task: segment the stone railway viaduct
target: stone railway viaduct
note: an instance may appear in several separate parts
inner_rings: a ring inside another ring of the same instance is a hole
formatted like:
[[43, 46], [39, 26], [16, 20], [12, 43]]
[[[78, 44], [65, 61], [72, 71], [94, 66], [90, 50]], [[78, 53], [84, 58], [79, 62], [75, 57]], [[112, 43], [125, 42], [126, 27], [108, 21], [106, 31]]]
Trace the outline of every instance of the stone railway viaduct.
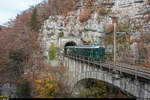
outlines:
[[103, 81], [104, 82], [111, 84], [131, 94], [136, 97], [141, 98], [150, 98], [150, 75], [148, 76], [147, 76], [132, 72], [133, 71], [125, 70], [120, 68], [116, 69], [121, 73], [119, 74], [117, 74], [113, 72], [113, 67], [108, 63], [109, 64], [99, 63], [95, 63], [92, 61], [84, 61], [86, 60], [75, 58], [77, 57], [64, 56], [63, 61], [64, 61], [64, 65], [66, 68], [68, 80], [68, 84], [70, 85], [71, 89], [74, 89], [75, 85], [81, 80], [84, 79], [88, 79], [90, 78]]

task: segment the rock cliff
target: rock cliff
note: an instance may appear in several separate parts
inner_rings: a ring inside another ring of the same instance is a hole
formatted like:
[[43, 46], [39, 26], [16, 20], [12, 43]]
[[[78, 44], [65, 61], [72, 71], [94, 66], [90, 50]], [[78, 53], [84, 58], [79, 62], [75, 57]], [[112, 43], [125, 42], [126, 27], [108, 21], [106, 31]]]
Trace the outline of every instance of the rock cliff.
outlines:
[[[82, 42], [84, 41], [87, 43], [95, 43], [95, 42], [99, 44], [104, 45], [104, 40], [105, 36], [113, 30], [113, 28], [111, 16], [115, 16], [114, 15], [118, 17], [118, 25], [119, 29], [117, 30], [122, 32], [122, 31], [126, 32], [130, 34], [130, 39], [132, 40], [137, 38], [141, 35], [137, 29], [136, 32], [133, 28], [138, 23], [136, 19], [138, 17], [143, 15], [140, 12], [143, 7], [147, 1], [145, 0], [103, 0], [105, 1], [99, 0], [94, 0], [91, 2], [85, 2], [85, 0], [75, 0], [74, 5], [77, 5], [77, 9], [73, 11], [67, 13], [67, 15], [63, 16], [49, 16], [49, 19], [45, 21], [41, 29], [41, 33], [39, 37], [41, 41], [41, 45], [43, 48], [46, 57], [47, 55], [48, 57], [48, 51], [51, 44], [52, 43], [59, 47], [59, 38], [62, 38], [58, 36], [62, 31], [64, 35], [63, 37], [69, 38], [70, 36], [73, 37], [80, 37]], [[111, 45], [107, 47], [106, 44], [107, 49], [111, 49], [111, 50], [107, 50], [112, 52], [112, 47], [110, 48], [113, 43], [111, 43]], [[142, 20], [139, 21], [142, 22]]]

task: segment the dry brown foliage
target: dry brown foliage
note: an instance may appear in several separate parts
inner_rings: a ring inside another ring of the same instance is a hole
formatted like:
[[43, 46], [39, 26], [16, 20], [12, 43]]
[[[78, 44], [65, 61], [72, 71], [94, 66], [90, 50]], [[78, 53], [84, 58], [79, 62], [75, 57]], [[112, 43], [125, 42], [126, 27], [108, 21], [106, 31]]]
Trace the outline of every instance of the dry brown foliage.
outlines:
[[91, 18], [91, 14], [89, 10], [85, 10], [84, 12], [80, 14], [79, 19], [79, 20], [81, 23], [85, 22]]

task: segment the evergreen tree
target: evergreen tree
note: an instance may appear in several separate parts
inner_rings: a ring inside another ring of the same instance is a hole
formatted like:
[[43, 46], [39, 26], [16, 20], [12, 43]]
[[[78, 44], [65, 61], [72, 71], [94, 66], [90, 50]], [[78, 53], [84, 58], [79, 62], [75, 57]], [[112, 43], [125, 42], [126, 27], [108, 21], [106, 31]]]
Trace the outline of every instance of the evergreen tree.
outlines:
[[38, 31], [38, 27], [37, 14], [37, 9], [35, 7], [31, 16], [30, 23], [30, 25], [31, 29], [35, 31]]

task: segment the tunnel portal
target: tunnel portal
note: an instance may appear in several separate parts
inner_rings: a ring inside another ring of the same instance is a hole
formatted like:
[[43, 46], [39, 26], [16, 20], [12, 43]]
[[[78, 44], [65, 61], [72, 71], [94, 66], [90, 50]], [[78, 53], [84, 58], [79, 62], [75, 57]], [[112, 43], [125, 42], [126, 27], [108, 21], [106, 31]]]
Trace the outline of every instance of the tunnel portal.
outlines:
[[67, 42], [64, 47], [64, 51], [66, 54], [66, 47], [69, 46], [76, 46], [76, 43], [72, 41], [68, 42]]

